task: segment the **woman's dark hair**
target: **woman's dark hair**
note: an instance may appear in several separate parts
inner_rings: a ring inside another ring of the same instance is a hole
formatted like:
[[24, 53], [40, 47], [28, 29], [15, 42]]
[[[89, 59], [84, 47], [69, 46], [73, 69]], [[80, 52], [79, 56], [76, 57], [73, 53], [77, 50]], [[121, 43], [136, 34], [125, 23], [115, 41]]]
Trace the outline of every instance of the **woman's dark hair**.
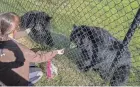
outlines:
[[1, 13], [0, 16], [0, 41], [4, 41], [8, 36], [9, 32], [10, 34], [12, 30], [10, 29], [12, 25], [15, 20], [16, 19], [14, 18], [19, 16], [15, 13], [13, 12], [9, 12], [7, 13]]

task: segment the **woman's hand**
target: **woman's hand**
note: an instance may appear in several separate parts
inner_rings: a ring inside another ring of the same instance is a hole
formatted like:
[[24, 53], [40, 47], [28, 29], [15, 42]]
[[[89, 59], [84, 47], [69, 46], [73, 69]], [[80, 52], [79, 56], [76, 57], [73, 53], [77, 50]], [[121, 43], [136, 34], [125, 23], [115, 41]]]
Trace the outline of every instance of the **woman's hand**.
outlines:
[[64, 54], [64, 50], [66, 49], [59, 49], [61, 50], [57, 50], [57, 54], [61, 55]]

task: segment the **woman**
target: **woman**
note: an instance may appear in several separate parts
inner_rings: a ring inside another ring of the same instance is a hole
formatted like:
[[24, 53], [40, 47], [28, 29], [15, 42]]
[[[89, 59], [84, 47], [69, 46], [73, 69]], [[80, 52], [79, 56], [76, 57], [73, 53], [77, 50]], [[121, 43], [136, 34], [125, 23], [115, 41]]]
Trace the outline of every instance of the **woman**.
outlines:
[[[4, 13], [0, 14], [0, 81], [6, 85], [11, 86], [17, 86], [15, 85], [22, 86], [27, 86], [29, 81], [29, 63], [33, 62], [34, 63], [38, 63], [45, 62], [52, 59], [54, 57], [58, 54], [63, 54], [64, 52], [64, 50], [55, 50], [51, 52], [42, 52], [40, 51], [36, 52], [36, 53], [30, 50], [25, 46], [15, 41], [12, 37], [18, 37], [22, 36], [27, 35], [27, 33], [23, 31], [20, 32], [16, 34], [16, 32], [18, 29], [18, 28], [20, 21], [19, 16], [12, 12], [8, 12], [10, 13]], [[11, 34], [13, 34], [13, 36], [8, 36]]]

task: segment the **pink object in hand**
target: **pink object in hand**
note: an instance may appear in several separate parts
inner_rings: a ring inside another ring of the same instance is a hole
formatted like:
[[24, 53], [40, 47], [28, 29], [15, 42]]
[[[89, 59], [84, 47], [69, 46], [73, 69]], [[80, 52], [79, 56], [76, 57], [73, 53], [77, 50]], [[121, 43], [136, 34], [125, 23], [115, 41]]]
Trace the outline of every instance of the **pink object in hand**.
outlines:
[[50, 79], [52, 77], [51, 72], [51, 61], [49, 60], [46, 65], [46, 70], [47, 78]]

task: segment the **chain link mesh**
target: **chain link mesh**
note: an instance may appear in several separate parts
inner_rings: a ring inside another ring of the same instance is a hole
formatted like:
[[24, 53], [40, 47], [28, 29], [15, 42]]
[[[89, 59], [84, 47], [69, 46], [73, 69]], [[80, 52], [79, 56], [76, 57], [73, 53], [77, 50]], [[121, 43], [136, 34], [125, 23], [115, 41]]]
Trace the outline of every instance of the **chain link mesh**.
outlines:
[[[119, 46], [122, 42], [137, 12], [140, 7], [140, 0], [0, 0], [0, 12], [15, 12], [22, 16], [26, 13], [33, 10], [45, 12], [49, 16], [53, 18], [48, 23], [49, 29], [46, 31], [36, 30], [41, 28], [37, 24], [43, 23], [41, 18], [32, 17], [32, 18], [29, 22], [30, 24], [32, 19], [34, 24], [35, 20], [38, 21], [34, 27], [32, 25], [31, 28], [35, 28], [29, 36], [19, 39], [20, 42], [25, 45], [31, 49], [38, 50], [45, 50], [49, 51], [55, 49], [59, 49], [64, 48], [66, 49], [65, 54], [61, 56], [57, 56], [53, 61], [58, 69], [58, 76], [51, 80], [46, 80], [45, 76], [35, 85], [43, 85], [41, 86], [50, 85], [56, 85], [62, 86], [66, 85], [89, 86], [96, 85], [100, 86], [105, 85], [124, 85], [133, 86], [140, 85], [140, 44], [139, 46], [140, 40], [140, 28], [136, 29], [135, 33], [130, 42], [128, 46], [123, 51], [120, 61], [116, 65], [114, 71], [108, 72], [114, 58], [119, 50]], [[45, 64], [41, 64], [37, 65], [42, 68], [45, 74]], [[52, 38], [49, 43], [48, 36]], [[42, 36], [46, 34], [46, 37]], [[53, 43], [53, 45], [49, 45]]]

